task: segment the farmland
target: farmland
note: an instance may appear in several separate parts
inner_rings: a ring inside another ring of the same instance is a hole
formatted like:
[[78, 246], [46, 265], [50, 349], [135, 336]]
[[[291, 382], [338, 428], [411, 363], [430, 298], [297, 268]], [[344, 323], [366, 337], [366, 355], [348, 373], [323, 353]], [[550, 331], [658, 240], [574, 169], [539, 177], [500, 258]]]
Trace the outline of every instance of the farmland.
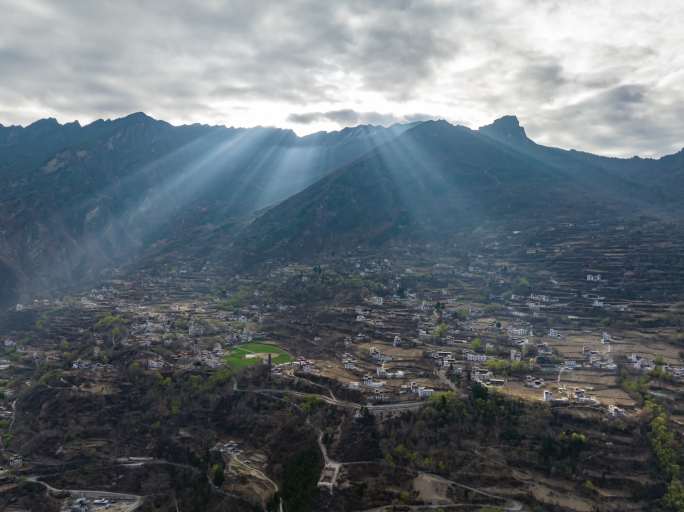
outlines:
[[282, 364], [291, 362], [292, 358], [290, 354], [281, 348], [272, 344], [251, 342], [236, 347], [230, 350], [230, 352], [225, 358], [225, 364], [234, 369], [238, 369], [263, 363], [267, 361], [268, 354], [271, 354], [273, 365]]

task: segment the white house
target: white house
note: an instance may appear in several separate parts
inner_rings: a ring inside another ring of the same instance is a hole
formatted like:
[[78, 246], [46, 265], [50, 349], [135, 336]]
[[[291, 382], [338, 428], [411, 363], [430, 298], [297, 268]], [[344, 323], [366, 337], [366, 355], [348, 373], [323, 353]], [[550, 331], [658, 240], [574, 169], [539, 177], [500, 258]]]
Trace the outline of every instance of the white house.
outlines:
[[451, 358], [443, 358], [445, 359], [440, 359], [438, 365], [440, 365], [444, 368], [450, 368], [454, 362]]
[[551, 348], [545, 343], [541, 343], [537, 344], [537, 351], [539, 355], [550, 355], [553, 353]]
[[493, 376], [493, 374], [488, 370], [484, 368], [474, 368], [471, 372], [470, 376], [472, 381], [480, 383], [485, 384], [489, 383]]
[[537, 389], [542, 388], [545, 384], [545, 382], [543, 378], [535, 378], [529, 375], [527, 377], [526, 375], [526, 380], [525, 384], [527, 387], [531, 387]]
[[518, 337], [522, 337], [527, 336], [528, 333], [528, 329], [524, 328], [509, 328], [508, 332], [510, 336]]
[[610, 416], [615, 417], [625, 416], [625, 410], [619, 407], [612, 404], [608, 406], [608, 412]]
[[419, 386], [417, 391], [419, 398], [424, 399], [428, 398], [432, 396], [434, 392], [434, 389], [421, 386]]
[[164, 362], [163, 360], [155, 359], [148, 359], [147, 363], [147, 367], [150, 369], [159, 369], [163, 367], [164, 366]]
[[484, 362], [487, 360], [487, 356], [484, 354], [480, 354], [473, 352], [468, 352], [465, 354], [467, 362], [468, 361], [479, 362]]
[[433, 353], [433, 358], [438, 359], [448, 358], [453, 356], [453, 353], [449, 351], [437, 351]]
[[655, 364], [651, 360], [637, 356], [636, 362], [634, 361], [633, 365], [636, 370], [645, 371], [650, 371], [655, 368]]
[[578, 400], [581, 399], [583, 399], [587, 397], [586, 392], [584, 389], [580, 388], [575, 388], [574, 391], [574, 398]]

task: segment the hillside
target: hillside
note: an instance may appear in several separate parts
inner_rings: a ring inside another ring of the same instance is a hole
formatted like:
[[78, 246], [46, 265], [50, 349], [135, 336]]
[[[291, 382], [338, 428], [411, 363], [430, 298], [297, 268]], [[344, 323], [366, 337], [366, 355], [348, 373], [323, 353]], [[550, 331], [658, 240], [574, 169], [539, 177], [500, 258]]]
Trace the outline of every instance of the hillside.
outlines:
[[12, 305], [19, 293], [77, 281], [97, 274], [100, 270], [135, 260], [142, 252], [158, 243], [225, 226], [230, 230], [235, 219], [282, 200], [303, 189], [340, 165], [350, 162], [373, 147], [390, 139], [411, 125], [388, 128], [366, 126], [298, 138], [292, 131], [272, 128], [239, 129], [204, 125], [174, 126], [139, 113], [111, 121], [100, 120], [83, 127], [76, 122], [62, 125], [53, 119], [40, 120], [26, 127], [0, 127], [0, 282], [2, 286], [0, 304]]
[[131, 263], [155, 267], [161, 259], [193, 261], [199, 269], [208, 261], [233, 267], [236, 261], [250, 265], [269, 259], [283, 259], [332, 254], [359, 246], [376, 247], [391, 241], [435, 241], [489, 226], [504, 230], [542, 218], [553, 223], [646, 216], [679, 222], [683, 212], [679, 198], [684, 182], [684, 152], [657, 159], [618, 159], [542, 146], [529, 139], [515, 116], [506, 116], [476, 131], [437, 120], [382, 128], [368, 125], [299, 137], [291, 131], [272, 128], [243, 129], [201, 125], [173, 126], [140, 113], [114, 120], [97, 121], [86, 126], [47, 119], [23, 127], [0, 127], [0, 304], [8, 306], [38, 291], [95, 280]]
[[613, 159], [541, 146], [528, 139], [516, 118], [508, 116], [476, 131], [441, 121], [422, 123], [395, 139], [376, 148], [362, 159], [350, 164], [268, 211], [247, 228], [235, 246], [245, 252], [244, 261], [260, 260], [265, 257], [300, 256], [360, 245], [376, 245], [392, 238], [403, 237], [435, 239], [489, 222], [502, 226], [534, 220], [537, 216], [560, 221], [580, 221], [584, 218], [607, 216], [681, 214], [680, 205], [661, 201], [674, 191], [662, 187], [655, 171], [675, 179], [676, 170], [667, 170], [668, 162], [679, 157], [667, 157], [658, 161], [640, 160], [642, 172], [634, 171], [635, 161]]

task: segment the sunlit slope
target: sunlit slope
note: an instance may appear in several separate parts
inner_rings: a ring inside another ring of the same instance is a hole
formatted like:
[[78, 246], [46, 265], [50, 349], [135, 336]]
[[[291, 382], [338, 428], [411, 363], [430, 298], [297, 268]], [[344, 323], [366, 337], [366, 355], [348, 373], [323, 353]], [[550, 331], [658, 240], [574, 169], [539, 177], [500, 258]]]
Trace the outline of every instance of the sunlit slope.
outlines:
[[529, 141], [530, 147], [519, 147], [482, 132], [438, 121], [424, 123], [374, 150], [362, 159], [338, 171], [265, 213], [244, 232], [239, 243], [245, 248], [245, 261], [259, 260], [265, 257], [298, 256], [325, 251], [330, 252], [359, 244], [376, 245], [397, 237], [437, 237], [487, 221], [504, 224], [541, 216], [545, 219], [578, 219], [601, 215], [633, 214], [650, 203], [651, 193], [627, 176], [620, 176], [594, 165], [582, 164], [573, 158], [549, 157], [544, 148]]
[[187, 241], [188, 235], [232, 225], [235, 219], [287, 198], [341, 166], [348, 163], [407, 129], [410, 125], [389, 128], [365, 126], [300, 138], [291, 131], [272, 128], [245, 129], [198, 125], [176, 127], [140, 113], [111, 121], [99, 121], [83, 127], [75, 123], [61, 125], [54, 120], [43, 120], [26, 127], [0, 127], [0, 281], [15, 285], [5, 287], [0, 303], [12, 303], [18, 290], [30, 285], [35, 289], [94, 275], [101, 269], [136, 260], [146, 249], [171, 240]]

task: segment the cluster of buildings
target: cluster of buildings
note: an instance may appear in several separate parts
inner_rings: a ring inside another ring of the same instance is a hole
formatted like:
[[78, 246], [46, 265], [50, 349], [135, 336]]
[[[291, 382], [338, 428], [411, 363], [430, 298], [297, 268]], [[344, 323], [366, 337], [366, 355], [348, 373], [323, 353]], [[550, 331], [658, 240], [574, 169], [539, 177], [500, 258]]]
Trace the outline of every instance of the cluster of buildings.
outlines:
[[656, 366], [654, 360], [640, 355], [635, 353], [633, 353], [628, 356], [628, 360], [634, 370], [645, 372], [654, 370]]
[[435, 390], [431, 387], [420, 385], [417, 382], [413, 381], [408, 384], [402, 385], [400, 389], [400, 394], [413, 394], [417, 396], [421, 400], [430, 398], [434, 394]]
[[212, 451], [217, 451], [223, 454], [226, 454], [230, 456], [234, 456], [238, 455], [243, 452], [239, 447], [238, 442], [231, 440], [222, 443], [218, 442], [212, 449]]
[[470, 377], [471, 381], [487, 386], [501, 387], [505, 385], [505, 379], [497, 377], [489, 370], [485, 368], [475, 367], [471, 369]]
[[285, 363], [288, 364], [297, 371], [308, 374], [313, 374], [317, 372], [317, 370], [314, 362], [303, 357], [299, 357], [290, 363]]
[[[544, 389], [542, 395], [542, 401], [554, 404], [568, 404], [572, 402], [577, 404], [597, 406], [601, 403], [594, 397], [588, 395], [584, 389], [576, 387], [569, 391], [563, 386], [559, 386], [557, 396], [551, 390]], [[610, 406], [614, 408], [616, 406]]]
[[90, 370], [94, 370], [113, 369], [113, 365], [104, 363], [96, 362], [89, 361], [89, 360], [78, 359], [72, 363], [72, 369]]
[[596, 369], [600, 369], [613, 372], [617, 370], [617, 366], [612, 358], [610, 350], [610, 346], [608, 343], [608, 351], [599, 351], [590, 349], [584, 345], [582, 349], [582, 354], [588, 366]]

